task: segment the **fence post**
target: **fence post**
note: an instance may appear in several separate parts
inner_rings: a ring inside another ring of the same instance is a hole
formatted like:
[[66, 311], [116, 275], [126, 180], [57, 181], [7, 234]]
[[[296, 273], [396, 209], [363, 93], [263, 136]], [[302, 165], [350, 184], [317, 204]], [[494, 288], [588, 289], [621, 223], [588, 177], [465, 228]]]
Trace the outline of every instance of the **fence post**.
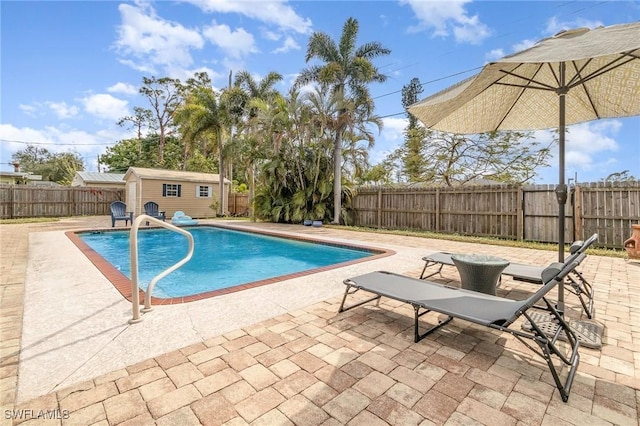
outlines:
[[440, 189], [436, 187], [435, 200], [435, 231], [438, 232], [440, 231]]
[[574, 241], [583, 239], [582, 213], [582, 196], [580, 187], [576, 184], [574, 187], [574, 209], [573, 213], [574, 219], [574, 232], [573, 239]]
[[382, 189], [380, 188], [378, 189], [377, 198], [377, 225], [378, 229], [381, 228], [382, 214]]
[[78, 212], [77, 199], [76, 188], [78, 187], [72, 187], [71, 198], [71, 212], [70, 216], [79, 216]]
[[516, 240], [523, 240], [524, 236], [524, 194], [522, 186], [518, 186], [517, 190], [516, 211]]
[[14, 218], [14, 185], [11, 185], [10, 188], [9, 195], [10, 193], [9, 200], [9, 218], [12, 219]]

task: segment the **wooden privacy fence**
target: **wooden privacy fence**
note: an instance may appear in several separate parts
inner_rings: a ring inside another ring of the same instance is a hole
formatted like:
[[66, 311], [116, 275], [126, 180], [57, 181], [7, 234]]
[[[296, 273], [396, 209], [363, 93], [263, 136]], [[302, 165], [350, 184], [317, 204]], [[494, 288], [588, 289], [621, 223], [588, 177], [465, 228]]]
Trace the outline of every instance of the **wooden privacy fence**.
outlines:
[[228, 202], [228, 206], [229, 214], [233, 216], [248, 216], [249, 212], [248, 194], [242, 193], [229, 193]]
[[[42, 187], [23, 185], [0, 185], [0, 219], [40, 217], [57, 217], [103, 215], [110, 215], [110, 203], [117, 200], [125, 200], [125, 189], [113, 188], [85, 187]], [[246, 216], [248, 212], [248, 194], [230, 193], [228, 202], [229, 214], [236, 216]]]
[[[352, 202], [354, 225], [359, 226], [393, 229], [409, 229], [542, 242], [558, 242], [558, 206], [554, 190], [556, 185], [491, 185], [485, 186], [413, 188], [379, 187], [359, 188]], [[587, 238], [596, 231], [599, 235], [598, 246], [612, 248], [623, 248], [623, 243], [631, 234], [631, 225], [640, 222], [640, 182], [621, 183], [582, 183], [572, 187], [566, 207], [565, 238], [566, 242]]]
[[0, 218], [59, 217], [93, 215], [105, 215], [110, 214], [110, 203], [116, 200], [124, 200], [125, 190], [116, 188], [70, 187], [42, 187], [22, 185], [0, 185]]

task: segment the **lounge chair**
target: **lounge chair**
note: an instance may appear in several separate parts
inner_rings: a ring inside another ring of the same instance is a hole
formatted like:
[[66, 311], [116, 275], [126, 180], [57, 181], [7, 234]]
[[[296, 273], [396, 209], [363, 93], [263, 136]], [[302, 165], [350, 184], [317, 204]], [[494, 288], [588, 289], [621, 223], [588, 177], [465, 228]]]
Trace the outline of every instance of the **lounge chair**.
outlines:
[[[159, 207], [158, 204], [152, 201], [150, 201], [144, 204], [144, 208], [145, 214], [154, 218], [156, 218], [163, 221], [166, 219], [164, 211], [159, 211]], [[147, 227], [149, 224], [149, 222], [146, 222]]]
[[173, 216], [171, 222], [174, 225], [178, 226], [197, 225], [198, 221], [193, 219], [182, 211], [176, 211]]
[[125, 203], [121, 201], [115, 201], [110, 204], [111, 219], [113, 228], [115, 225], [116, 221], [120, 220], [124, 220], [127, 227], [129, 221], [133, 222], [133, 212], [127, 212]]
[[[567, 291], [577, 296], [585, 313], [590, 320], [593, 316], [594, 302], [592, 285], [588, 282], [580, 272], [574, 269], [567, 277], [569, 287], [566, 287]], [[527, 282], [535, 284], [543, 284], [542, 273], [545, 268], [544, 266], [515, 263], [511, 263], [502, 271], [502, 275], [512, 276], [514, 280]], [[424, 257], [425, 264], [422, 272], [419, 278], [426, 279], [437, 274], [441, 274], [444, 265], [453, 266], [452, 253], [444, 252], [437, 252]], [[585, 241], [575, 241], [570, 248], [570, 256], [567, 257], [565, 263], [570, 262], [575, 259], [587, 250], [598, 238], [598, 234], [593, 234], [590, 238]], [[437, 268], [434, 272], [433, 268]]]
[[[572, 271], [585, 255], [581, 254], [570, 263], [554, 263], [543, 270], [541, 277], [545, 284], [528, 299], [518, 301], [414, 278], [383, 271], [374, 272], [344, 280], [346, 288], [339, 312], [354, 308], [366, 303], [379, 299], [383, 296], [412, 305], [415, 313], [414, 328], [414, 341], [418, 342], [431, 333], [455, 318], [467, 321], [511, 334], [546, 361], [563, 401], [567, 401], [575, 373], [579, 363], [579, 342], [574, 333], [563, 317], [546, 298], [547, 293], [557, 285], [566, 275]], [[557, 329], [552, 337], [547, 337], [527, 311], [542, 300], [558, 325]], [[419, 318], [432, 311], [448, 316], [422, 333], [419, 330]], [[377, 295], [345, 307], [346, 297], [360, 290]], [[559, 359], [565, 365], [570, 367], [567, 378], [563, 384], [554, 363], [554, 359]], [[521, 315], [531, 323], [531, 332], [510, 327]], [[560, 337], [567, 340], [571, 354], [566, 354], [555, 344]], [[533, 340], [540, 348], [535, 348], [528, 340]]]

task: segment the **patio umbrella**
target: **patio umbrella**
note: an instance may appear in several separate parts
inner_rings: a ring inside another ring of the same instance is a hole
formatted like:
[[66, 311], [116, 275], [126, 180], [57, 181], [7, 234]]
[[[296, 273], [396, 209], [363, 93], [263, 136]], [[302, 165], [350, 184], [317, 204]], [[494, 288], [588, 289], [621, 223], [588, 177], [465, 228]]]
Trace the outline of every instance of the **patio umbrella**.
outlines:
[[[640, 115], [640, 22], [590, 29], [582, 28], [565, 31], [539, 42], [530, 48], [488, 64], [476, 75], [410, 106], [408, 110], [428, 128], [460, 134], [474, 134], [497, 130], [529, 130], [559, 128], [559, 181], [555, 191], [559, 205], [558, 236], [559, 241], [558, 256], [560, 262], [564, 260], [564, 235], [567, 188], [565, 180], [565, 126], [597, 119]], [[559, 286], [558, 307], [563, 310], [564, 299], [562, 284]]]

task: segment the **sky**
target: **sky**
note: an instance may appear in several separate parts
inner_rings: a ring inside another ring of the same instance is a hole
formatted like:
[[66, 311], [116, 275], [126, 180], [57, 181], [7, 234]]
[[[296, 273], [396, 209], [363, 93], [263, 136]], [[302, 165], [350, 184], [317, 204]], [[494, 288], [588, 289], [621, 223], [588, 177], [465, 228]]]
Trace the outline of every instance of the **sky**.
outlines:
[[[312, 32], [323, 32], [338, 41], [345, 21], [351, 16], [359, 22], [357, 46], [376, 40], [392, 53], [373, 62], [388, 77], [385, 83], [372, 83], [369, 90], [376, 101], [376, 112], [385, 121], [369, 157], [373, 165], [402, 144], [406, 121], [401, 102], [401, 88], [417, 77], [423, 85], [421, 99], [476, 73], [484, 64], [525, 48], [564, 29], [618, 24], [640, 21], [640, 1], [437, 1], [415, 0], [381, 1], [257, 1], [233, 0], [115, 1], [0, 1], [0, 170], [11, 171], [11, 155], [33, 143], [52, 152], [76, 151], [84, 160], [86, 170], [97, 171], [97, 157], [119, 140], [134, 136], [131, 130], [117, 126], [117, 120], [132, 113], [135, 106], [148, 108], [148, 101], [137, 93], [144, 77], [173, 77], [184, 81], [196, 72], [207, 71], [217, 89], [227, 85], [229, 72], [248, 71], [258, 79], [273, 70], [285, 76], [277, 89], [286, 94], [300, 70], [311, 64], [305, 62], [306, 45]], [[625, 170], [640, 179], [640, 117], [594, 121], [568, 127], [565, 175], [580, 182], [593, 182]], [[539, 170], [535, 182], [553, 184], [558, 181], [557, 151], [547, 167]], [[550, 140], [552, 133], [540, 130], [534, 135], [542, 144]]]

